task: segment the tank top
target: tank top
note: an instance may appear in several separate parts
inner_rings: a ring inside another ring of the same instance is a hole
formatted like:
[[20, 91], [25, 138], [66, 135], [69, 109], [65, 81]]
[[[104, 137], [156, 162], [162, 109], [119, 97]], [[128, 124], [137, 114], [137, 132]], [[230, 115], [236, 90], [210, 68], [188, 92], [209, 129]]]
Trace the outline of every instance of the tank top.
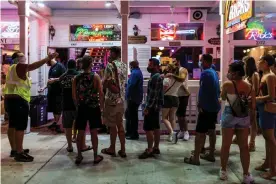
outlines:
[[[181, 96], [189, 96], [190, 94], [190, 92], [188, 90], [188, 75], [187, 75], [185, 80], [179, 88], [178, 90], [178, 94], [176, 95]], [[182, 69], [183, 71], [184, 69], [187, 70], [185, 68], [181, 67], [179, 70], [180, 73]]]

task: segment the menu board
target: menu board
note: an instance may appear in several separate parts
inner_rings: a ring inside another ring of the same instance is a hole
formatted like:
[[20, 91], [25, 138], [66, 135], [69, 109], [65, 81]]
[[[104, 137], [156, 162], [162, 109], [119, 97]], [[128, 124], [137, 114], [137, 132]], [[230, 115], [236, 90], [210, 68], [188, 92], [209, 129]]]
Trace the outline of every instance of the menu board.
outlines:
[[121, 39], [121, 26], [120, 26], [117, 24], [88, 24], [86, 25], [70, 25], [70, 41], [80, 41], [95, 42], [100, 41], [98, 42], [107, 41], [120, 41]]

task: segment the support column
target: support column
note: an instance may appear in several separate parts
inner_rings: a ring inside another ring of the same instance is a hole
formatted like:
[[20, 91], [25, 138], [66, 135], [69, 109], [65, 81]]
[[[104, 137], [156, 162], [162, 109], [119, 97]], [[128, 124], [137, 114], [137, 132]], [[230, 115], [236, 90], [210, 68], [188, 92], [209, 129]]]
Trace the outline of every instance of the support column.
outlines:
[[20, 24], [20, 36], [19, 40], [20, 42], [19, 47], [20, 45], [20, 51], [25, 54], [27, 60], [27, 64], [29, 62], [28, 59], [28, 29], [29, 5], [28, 1], [18, 1], [18, 12]]
[[128, 25], [129, 7], [129, 2], [127, 1], [121, 1], [121, 10], [122, 24], [121, 22], [122, 27], [121, 32], [121, 58], [124, 63], [128, 64]]

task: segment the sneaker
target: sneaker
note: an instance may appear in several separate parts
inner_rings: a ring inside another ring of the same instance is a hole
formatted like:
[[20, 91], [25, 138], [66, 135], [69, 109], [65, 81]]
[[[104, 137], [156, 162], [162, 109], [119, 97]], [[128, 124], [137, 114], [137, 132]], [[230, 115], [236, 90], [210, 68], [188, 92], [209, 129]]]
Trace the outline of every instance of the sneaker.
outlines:
[[254, 182], [254, 180], [251, 174], [250, 173], [246, 175], [243, 175], [243, 184], [253, 184]]
[[32, 162], [34, 158], [34, 157], [31, 156], [26, 153], [19, 153], [18, 155], [17, 153], [14, 159], [18, 162]]
[[184, 141], [188, 141], [189, 139], [189, 133], [190, 132], [186, 131], [184, 133], [183, 139]]
[[173, 142], [173, 133], [172, 133], [168, 135], [167, 141], [169, 142]]
[[182, 131], [181, 130], [178, 134], [178, 139], [183, 139], [184, 137], [184, 132]]
[[227, 180], [228, 178], [227, 172], [226, 171], [222, 171], [220, 168], [220, 173], [219, 174], [220, 180]]
[[[15, 157], [17, 153], [17, 151], [15, 150], [11, 150], [10, 155], [10, 157]], [[24, 153], [29, 153], [29, 149], [24, 149], [24, 151], [23, 149]]]
[[160, 149], [158, 148], [153, 148], [152, 154], [156, 155], [157, 153], [158, 155], [161, 154]]

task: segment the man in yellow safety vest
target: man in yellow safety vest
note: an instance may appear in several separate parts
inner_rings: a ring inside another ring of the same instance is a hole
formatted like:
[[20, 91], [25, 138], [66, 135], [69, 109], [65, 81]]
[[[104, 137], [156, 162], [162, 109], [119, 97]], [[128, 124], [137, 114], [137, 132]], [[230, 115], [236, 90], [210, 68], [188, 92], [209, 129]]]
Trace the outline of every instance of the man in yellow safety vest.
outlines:
[[23, 150], [23, 146], [24, 130], [27, 128], [29, 112], [29, 104], [31, 96], [31, 81], [28, 76], [28, 72], [32, 71], [40, 67], [58, 55], [57, 53], [49, 54], [48, 57], [40, 61], [35, 62], [31, 64], [27, 64], [25, 55], [21, 52], [15, 52], [12, 56], [14, 63], [9, 69], [7, 74], [6, 81], [6, 85], [3, 91], [5, 98], [5, 107], [9, 117], [9, 123], [8, 136], [11, 147], [10, 157], [15, 157], [15, 160], [19, 162], [32, 162], [34, 158], [28, 154], [30, 150], [26, 149]]

